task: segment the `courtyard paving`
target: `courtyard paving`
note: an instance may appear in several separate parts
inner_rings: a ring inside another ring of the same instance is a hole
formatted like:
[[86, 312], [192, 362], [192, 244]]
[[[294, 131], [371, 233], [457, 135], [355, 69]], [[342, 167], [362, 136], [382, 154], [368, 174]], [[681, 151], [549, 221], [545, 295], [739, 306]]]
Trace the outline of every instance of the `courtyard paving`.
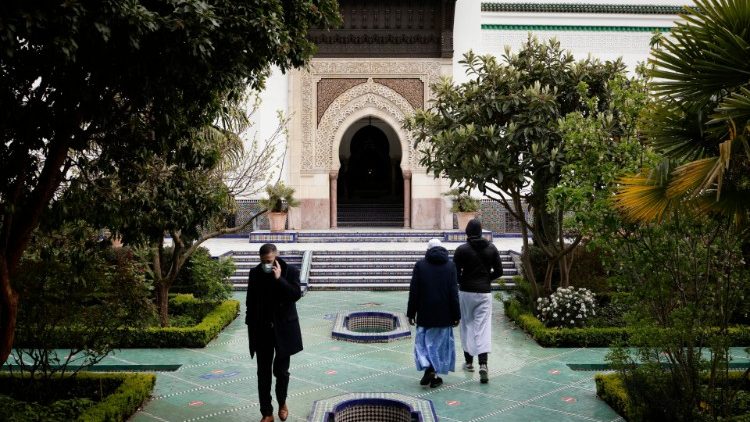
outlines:
[[[595, 395], [594, 372], [570, 370], [567, 363], [602, 363], [607, 349], [541, 348], [505, 319], [500, 302], [496, 301], [493, 314], [493, 351], [489, 357], [490, 384], [479, 384], [478, 375], [459, 371], [443, 377], [446, 383], [436, 390], [417, 385], [420, 375], [413, 366], [412, 339], [380, 344], [360, 344], [333, 340], [330, 333], [336, 312], [368, 309], [403, 312], [406, 306], [407, 292], [329, 291], [312, 291], [298, 302], [305, 350], [292, 357], [288, 404], [291, 421], [305, 421], [314, 401], [349, 392], [398, 392], [431, 400], [441, 421], [621, 421], [618, 415]], [[135, 349], [119, 351], [102, 363], [133, 365], [178, 364], [180, 369], [172, 372], [159, 372], [153, 399], [131, 419], [137, 421], [252, 421], [260, 419], [256, 388], [255, 361], [249, 358], [246, 328], [242, 314], [204, 349]], [[237, 292], [234, 297], [244, 302], [244, 294]], [[456, 328], [457, 352], [461, 352]]]

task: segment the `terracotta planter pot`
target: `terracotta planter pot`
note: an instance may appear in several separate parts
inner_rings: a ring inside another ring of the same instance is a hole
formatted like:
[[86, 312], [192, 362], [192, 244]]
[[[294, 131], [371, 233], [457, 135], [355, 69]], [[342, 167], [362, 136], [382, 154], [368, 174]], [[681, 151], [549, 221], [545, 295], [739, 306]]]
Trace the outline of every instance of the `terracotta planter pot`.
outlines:
[[269, 212], [268, 215], [270, 227], [270, 232], [281, 232], [285, 230], [286, 220], [287, 216], [287, 212]]
[[462, 231], [464, 231], [469, 221], [473, 219], [477, 216], [478, 212], [458, 212], [454, 213], [456, 214], [458, 222], [458, 229]]

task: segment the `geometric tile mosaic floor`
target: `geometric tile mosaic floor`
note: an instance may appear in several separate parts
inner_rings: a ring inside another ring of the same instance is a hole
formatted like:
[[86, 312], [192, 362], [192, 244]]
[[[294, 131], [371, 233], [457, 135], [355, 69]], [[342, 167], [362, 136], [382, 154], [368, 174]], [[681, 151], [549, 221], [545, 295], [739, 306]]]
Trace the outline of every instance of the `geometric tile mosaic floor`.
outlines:
[[[411, 338], [390, 343], [367, 344], [338, 341], [331, 338], [331, 329], [336, 312], [364, 310], [405, 311], [408, 292], [361, 292], [312, 291], [297, 302], [305, 350], [292, 357], [288, 404], [290, 409], [289, 421], [305, 421], [314, 401], [344, 393], [365, 391], [396, 392], [432, 400], [440, 421], [612, 421], [621, 420], [607, 405], [596, 397], [592, 372], [571, 371], [566, 364], [572, 362], [601, 362], [607, 349], [553, 349], [539, 347], [505, 319], [501, 302], [495, 301], [493, 315], [493, 351], [489, 356], [490, 384], [479, 384], [478, 375], [458, 372], [443, 376], [445, 384], [436, 390], [418, 386], [420, 375], [414, 367]], [[255, 361], [249, 358], [244, 317], [240, 316], [204, 349], [137, 349], [121, 350], [102, 364], [182, 364], [176, 372], [158, 372], [154, 397], [131, 421], [254, 421], [260, 419], [256, 390]], [[235, 298], [244, 301], [244, 293], [236, 293]], [[460, 343], [456, 329], [457, 350], [460, 354]]]

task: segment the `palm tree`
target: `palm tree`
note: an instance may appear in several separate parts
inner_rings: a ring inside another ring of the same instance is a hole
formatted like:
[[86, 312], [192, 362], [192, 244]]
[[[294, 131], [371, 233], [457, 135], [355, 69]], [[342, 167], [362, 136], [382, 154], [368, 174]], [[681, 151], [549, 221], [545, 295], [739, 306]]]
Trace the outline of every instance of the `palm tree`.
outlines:
[[651, 58], [652, 89], [659, 99], [645, 121], [644, 134], [653, 147], [666, 158], [664, 162], [622, 180], [622, 187], [616, 199], [617, 204], [627, 216], [636, 221], [648, 221], [664, 218], [673, 207], [688, 207], [702, 214], [717, 214], [731, 218], [739, 227], [747, 227], [750, 210], [750, 93], [750, 3], [746, 0], [696, 0], [696, 7], [687, 8], [671, 34], [659, 40]]

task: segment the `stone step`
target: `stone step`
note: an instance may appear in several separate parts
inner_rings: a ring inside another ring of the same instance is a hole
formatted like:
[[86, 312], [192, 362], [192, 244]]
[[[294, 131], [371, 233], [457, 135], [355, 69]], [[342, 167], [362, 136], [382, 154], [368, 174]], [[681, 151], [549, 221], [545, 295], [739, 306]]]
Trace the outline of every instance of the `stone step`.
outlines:
[[[309, 286], [308, 291], [333, 290], [385, 290], [389, 290], [408, 291], [410, 286], [409, 283], [317, 283]], [[493, 291], [506, 290], [511, 290], [516, 286], [512, 283], [505, 283], [505, 285], [501, 286], [497, 284], [493, 285], [492, 289]]]
[[[260, 259], [257, 253], [253, 255], [233, 255], [232, 257], [235, 262], [246, 262], [259, 261]], [[298, 256], [290, 257], [281, 255], [280, 258], [289, 263], [297, 263], [302, 261], [302, 256]]]
[[[246, 282], [244, 283], [238, 283], [233, 285], [233, 290], [236, 291], [247, 291], [247, 284]], [[309, 289], [310, 288], [306, 285], [302, 285], [301, 288], [303, 296]]]
[[[413, 269], [411, 268], [369, 268], [347, 269], [336, 268], [320, 269], [313, 267], [310, 273], [310, 277], [325, 276], [365, 276], [369, 275], [388, 276], [396, 276], [405, 275], [411, 277]], [[513, 276], [518, 274], [516, 268], [511, 269], [503, 269], [503, 275]]]
[[[413, 249], [409, 250], [357, 250], [315, 251], [313, 256], [316, 258], [322, 256], [351, 255], [395, 255], [404, 256], [408, 255], [421, 256], [425, 256], [425, 250], [419, 249]], [[498, 252], [502, 257], [505, 256], [510, 257], [510, 252], [502, 250]], [[452, 254], [453, 250], [449, 250], [450, 254]]]
[[[241, 251], [231, 251], [224, 254], [224, 255], [228, 256], [230, 255], [234, 257], [258, 256], [258, 250], [243, 250]], [[299, 251], [283, 251], [279, 256], [283, 259], [293, 259], [298, 258], [296, 259], [301, 259], [304, 253], [305, 252]]]
[[342, 221], [347, 221], [351, 220], [358, 221], [388, 221], [399, 220], [399, 219], [403, 221], [404, 217], [403, 213], [396, 212], [391, 214], [385, 213], [343, 213], [337, 214], [337, 220]]
[[309, 284], [314, 284], [322, 282], [338, 282], [359, 283], [378, 282], [382, 283], [397, 282], [410, 282], [411, 278], [411, 275], [392, 276], [386, 277], [375, 275], [365, 275], [354, 278], [350, 276], [334, 275], [327, 275], [323, 276], [315, 275], [314, 277], [312, 274], [309, 278]]
[[[338, 262], [350, 264], [352, 263], [371, 264], [387, 262], [410, 262], [413, 264], [423, 256], [414, 256], [413, 260], [408, 256], [392, 255], [388, 256], [384, 255], [357, 255], [321, 256], [313, 255], [313, 265], [316, 265], [320, 263], [334, 263]], [[501, 262], [510, 264], [511, 266], [513, 264], [511, 256], [501, 256]]]
[[[396, 228], [403, 227], [403, 221], [347, 221], [337, 223], [339, 227], [373, 227], [392, 228]], [[364, 241], [369, 242], [385, 241], [390, 242], [399, 242], [398, 238], [382, 238], [372, 239], [362, 238], [364, 239], [346, 240], [342, 241], [352, 242], [353, 241], [360, 242]]]
[[366, 241], [363, 239], [376, 239], [371, 241], [377, 241], [377, 239], [383, 239], [380, 241], [387, 241], [390, 239], [406, 239], [403, 241], [427, 241], [433, 238], [437, 238], [441, 239], [445, 236], [442, 232], [434, 233], [429, 232], [416, 234], [412, 233], [391, 232], [385, 231], [377, 233], [371, 232], [343, 232], [319, 233], [308, 233], [302, 232], [298, 233], [298, 241], [311, 241], [314, 239], [322, 239], [333, 244], [342, 241]]
[[[389, 268], [406, 268], [412, 270], [417, 260], [412, 260], [406, 261], [402, 260], [382, 261], [351, 261], [345, 262], [333, 260], [331, 261], [326, 261], [314, 262], [313, 267], [316, 269], [327, 269], [331, 268], [348, 269], [369, 268], [375, 265], [381, 265], [388, 264]], [[510, 261], [503, 261], [502, 265], [504, 269], [508, 269], [515, 268], [514, 263]]]
[[382, 283], [360, 284], [336, 283], [321, 283], [319, 284], [311, 285], [309, 289], [310, 291], [329, 290], [352, 290], [350, 291], [359, 290], [390, 290], [409, 291], [409, 283]]
[[385, 211], [399, 210], [403, 210], [404, 206], [401, 204], [341, 204], [337, 204], [337, 211], [340, 212], [345, 211], [362, 210]]
[[[257, 261], [253, 262], [235, 262], [235, 268], [251, 269], [257, 266], [260, 262], [261, 261]], [[290, 265], [299, 269], [301, 268], [301, 262], [297, 263], [292, 262], [287, 264]]]
[[343, 208], [339, 207], [337, 210], [337, 214], [344, 214], [367, 213], [375, 213], [380, 214], [395, 213], [399, 213], [404, 214], [404, 210], [403, 207], [392, 207], [388, 208], [378, 207], [366, 207], [349, 207]]
[[[359, 283], [378, 282], [382, 283], [403, 282], [410, 282], [411, 279], [411, 275], [401, 276], [392, 276], [384, 277], [376, 275], [365, 275], [354, 277], [338, 275], [335, 276], [331, 275], [323, 276], [317, 275], [315, 276], [311, 275], [308, 280], [308, 284], [312, 285], [323, 282], [332, 283], [338, 282], [355, 283]], [[498, 279], [511, 280], [515, 277], [512, 275], [503, 275]]]
[[380, 276], [411, 276], [413, 268], [370, 268], [348, 269], [335, 268], [331, 269], [320, 269], [312, 268], [310, 272], [310, 277], [343, 276], [350, 276], [348, 277], [373, 275]]

